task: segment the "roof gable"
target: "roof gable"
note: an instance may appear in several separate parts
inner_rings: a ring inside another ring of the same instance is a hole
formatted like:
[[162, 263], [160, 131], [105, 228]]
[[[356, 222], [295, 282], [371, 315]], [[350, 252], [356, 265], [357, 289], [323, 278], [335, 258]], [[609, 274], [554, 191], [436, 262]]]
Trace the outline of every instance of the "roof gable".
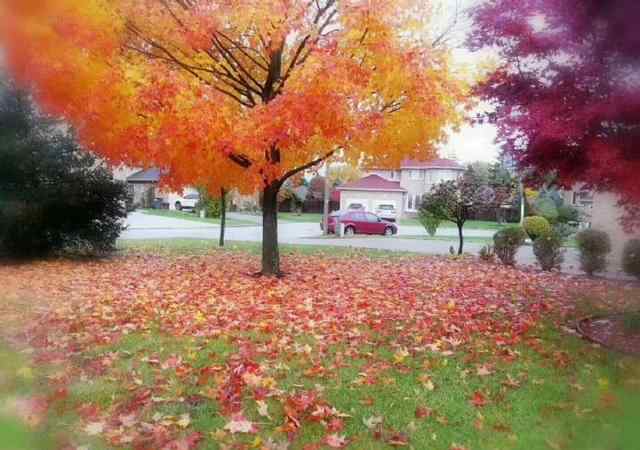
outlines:
[[370, 175], [357, 181], [348, 183], [338, 187], [337, 190], [362, 190], [385, 191], [389, 191], [406, 192], [406, 190], [400, 186], [400, 181], [391, 181], [377, 175]]
[[154, 168], [142, 170], [131, 175], [126, 178], [127, 182], [140, 183], [155, 183], [159, 182], [160, 178], [160, 173], [161, 175], [160, 169]]
[[439, 158], [441, 159], [435, 159], [428, 161], [422, 161], [406, 159], [402, 161], [401, 168], [404, 169], [444, 169], [457, 170], [461, 171], [465, 170], [461, 164], [454, 160]]

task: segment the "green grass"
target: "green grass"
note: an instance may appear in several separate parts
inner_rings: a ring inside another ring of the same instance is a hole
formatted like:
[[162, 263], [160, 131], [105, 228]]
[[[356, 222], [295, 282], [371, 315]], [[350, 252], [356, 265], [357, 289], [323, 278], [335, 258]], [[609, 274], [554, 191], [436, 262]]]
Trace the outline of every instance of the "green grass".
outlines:
[[[440, 236], [418, 235], [401, 235], [399, 236], [395, 236], [396, 239], [406, 239], [419, 240], [430, 241], [459, 243], [458, 237], [454, 236]], [[465, 243], [475, 243], [485, 245], [494, 243], [491, 237], [465, 237], [464, 240]]]
[[[397, 349], [384, 345], [370, 348], [371, 360], [392, 363], [379, 374], [379, 382], [373, 385], [362, 384], [360, 374], [368, 359], [343, 361], [340, 369], [321, 377], [311, 378], [305, 374], [310, 360], [291, 354], [286, 359], [269, 361], [266, 376], [273, 377], [282, 390], [322, 390], [324, 399], [347, 416], [343, 432], [353, 441], [350, 448], [377, 449], [394, 448], [375, 438], [364, 422], [372, 417], [382, 417], [382, 434], [404, 433], [413, 449], [449, 450], [454, 442], [473, 450], [515, 449], [632, 450], [640, 438], [638, 393], [629, 388], [640, 373], [635, 361], [591, 348], [579, 339], [555, 332], [549, 324], [542, 324], [533, 334], [545, 351], [539, 352], [524, 344], [516, 348], [520, 356], [515, 362], [497, 361], [490, 376], [482, 377], [475, 373], [477, 365], [493, 356], [482, 351], [472, 363], [461, 357], [425, 353], [395, 364], [393, 356]], [[90, 399], [106, 411], [129, 394], [112, 382], [135, 371], [143, 385], [152, 385], [158, 370], [146, 362], [151, 358], [161, 361], [178, 356], [197, 369], [223, 363], [238, 350], [231, 342], [239, 337], [259, 345], [269, 336], [240, 334], [213, 339], [167, 336], [156, 330], [126, 336], [115, 344], [99, 347], [78, 357], [90, 359], [118, 354], [117, 362], [103, 375], [71, 387], [68, 401], [80, 404]], [[168, 371], [162, 401], [154, 402], [140, 419], [151, 422], [156, 414], [171, 417], [189, 414], [192, 429], [210, 437], [227, 423], [215, 398], [202, 397], [204, 387]], [[0, 418], [0, 437], [5, 449], [38, 450], [48, 448], [47, 438], [54, 430], [50, 428], [34, 433], [13, 418]], [[287, 439], [277, 428], [286, 420], [280, 402], [267, 398], [271, 419], [260, 417], [253, 401], [246, 399], [244, 409], [247, 418], [260, 424], [260, 438], [283, 442]], [[291, 448], [298, 450], [323, 438], [327, 432], [320, 424], [306, 422]], [[475, 407], [468, 401], [478, 389], [487, 394], [490, 403], [482, 408]], [[208, 438], [199, 449], [217, 449], [233, 440], [228, 433], [221, 442]], [[346, 348], [337, 343], [322, 364], [327, 368], [336, 362], [336, 356]], [[12, 367], [13, 378], [24, 362], [4, 361], [3, 368]], [[233, 442], [252, 444], [255, 435], [236, 435]], [[418, 380], [426, 373], [436, 388], [430, 391]], [[315, 341], [312, 335], [300, 335], [297, 343], [313, 345]], [[555, 364], [553, 356], [560, 353], [568, 356], [568, 364]], [[429, 418], [416, 418], [417, 408], [430, 408]], [[79, 442], [101, 449], [98, 442], [79, 437]], [[504, 386], [510, 376], [521, 384], [516, 388]], [[191, 405], [182, 399], [195, 396], [202, 399]], [[51, 418], [59, 426], [69, 426], [62, 419]], [[287, 369], [277, 369], [278, 363]]]
[[[168, 255], [187, 255], [192, 254], [197, 255], [208, 254], [213, 252], [230, 251], [246, 252], [255, 255], [260, 255], [262, 250], [261, 242], [228, 241], [224, 249], [218, 246], [217, 241], [201, 239], [163, 239], [161, 240], [120, 240], [117, 244], [117, 250], [125, 254], [132, 253], [148, 253]], [[402, 251], [395, 251], [336, 246], [279, 244], [280, 255], [322, 255], [349, 258], [361, 256], [384, 258], [395, 257], [425, 257], [424, 254]]]
[[[141, 211], [145, 214], [155, 216], [173, 218], [196, 222], [213, 224], [216, 225], [220, 225], [220, 218], [202, 218], [193, 213], [170, 210], [162, 210], [146, 209]], [[227, 227], [252, 226], [256, 226], [255, 221], [233, 219], [227, 218], [226, 223]]]
[[[354, 449], [393, 449], [364, 425], [374, 416], [383, 420], [380, 430], [383, 437], [402, 432], [412, 449], [450, 450], [454, 443], [472, 450], [634, 450], [640, 440], [640, 363], [636, 360], [593, 347], [572, 335], [558, 331], [551, 319], [532, 328], [528, 339], [513, 348], [518, 356], [512, 362], [501, 348], [479, 336], [467, 344], [475, 350], [447, 356], [429, 351], [418, 351], [398, 363], [393, 338], [382, 341], [364, 321], [353, 330], [371, 336], [371, 344], [345, 359], [346, 352], [353, 351], [348, 342], [333, 342], [321, 362], [295, 352], [283, 352], [275, 359], [257, 350], [254, 359], [265, 367], [263, 376], [273, 378], [282, 391], [319, 390], [330, 405], [345, 414], [344, 431]], [[172, 336], [151, 325], [148, 330], [126, 334], [114, 343], [96, 346], [74, 356], [74, 361], [83, 368], [102, 358], [114, 358], [104, 374], [75, 380], [68, 388], [68, 398], [52, 409], [47, 423], [32, 430], [14, 416], [2, 413], [4, 403], [13, 397], [38, 394], [51, 389], [50, 378], [56, 367], [30, 367], [28, 357], [0, 347], [0, 450], [44, 450], [52, 448], [52, 437], [61, 430], [76, 435], [77, 444], [96, 449], [108, 448], [98, 439], [77, 433], [73, 406], [91, 402], [108, 412], [133, 396], [132, 373], [136, 377], [135, 390], [156, 386], [161, 376], [161, 401], [152, 402], [138, 419], [152, 424], [156, 415], [172, 417], [188, 414], [192, 423], [189, 431], [199, 431], [206, 437], [199, 450], [228, 447], [251, 448], [256, 435], [212, 437], [228, 423], [215, 396], [221, 381], [199, 382], [197, 376], [204, 367], [224, 366], [241, 350], [260, 349], [263, 344], [277, 338], [281, 333], [265, 334], [230, 330], [228, 334], [207, 339], [194, 336]], [[166, 240], [160, 241], [127, 241], [119, 243], [122, 252], [162, 253], [188, 255], [232, 250], [259, 255], [260, 243], [233, 243], [223, 251], [207, 240]], [[260, 424], [259, 437], [285, 443], [288, 437], [277, 429], [287, 420], [281, 403], [273, 398], [266, 399], [271, 418], [259, 417], [255, 402], [247, 395], [242, 406], [247, 418]], [[383, 256], [398, 255], [410, 258], [410, 254], [356, 249], [282, 245], [282, 253]], [[308, 444], [316, 443], [328, 433], [322, 425], [306, 420], [290, 449], [301, 450]], [[162, 362], [177, 356], [193, 368], [195, 376], [181, 376], [174, 371], [159, 370], [150, 360]], [[298, 330], [292, 334], [297, 345], [309, 345], [313, 356], [318, 334], [330, 332], [319, 327], [312, 331]], [[375, 384], [362, 383], [362, 373], [370, 362], [385, 364]], [[479, 409], [468, 401], [477, 390], [486, 394], [490, 403]], [[312, 377], [307, 373], [314, 361], [328, 369], [323, 377]], [[479, 363], [492, 365], [492, 373], [486, 377], [476, 374]], [[429, 408], [431, 415], [425, 419], [416, 417], [417, 408]], [[593, 300], [585, 298], [580, 311], [594, 310]], [[421, 381], [427, 375], [435, 387], [431, 390]], [[505, 384], [509, 379], [518, 380], [518, 387]], [[198, 402], [184, 401], [196, 397]]]
[[[495, 222], [487, 221], [482, 221], [470, 220], [465, 223], [465, 229], [486, 230], [499, 230], [505, 227], [506, 225]], [[415, 226], [422, 227], [422, 225], [417, 218], [404, 218], [399, 221], [400, 225], [411, 226]], [[440, 224], [440, 228], [456, 228], [456, 225], [451, 222], [443, 222]]]
[[322, 220], [323, 214], [309, 213], [298, 214], [296, 213], [279, 213], [278, 216], [279, 220], [285, 222], [310, 223], [317, 223], [319, 224]]

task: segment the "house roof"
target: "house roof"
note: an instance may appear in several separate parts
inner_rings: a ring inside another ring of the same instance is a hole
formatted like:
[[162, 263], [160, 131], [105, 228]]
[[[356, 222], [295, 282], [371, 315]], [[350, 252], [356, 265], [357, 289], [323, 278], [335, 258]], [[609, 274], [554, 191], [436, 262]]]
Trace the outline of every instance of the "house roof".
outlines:
[[401, 168], [404, 169], [444, 169], [459, 170], [463, 171], [465, 169], [461, 164], [454, 160], [440, 158], [442, 159], [435, 159], [428, 161], [421, 161], [406, 159], [402, 161]]
[[348, 183], [347, 183], [336, 188], [340, 191], [347, 190], [383, 191], [408, 192], [403, 188], [401, 187], [399, 181], [391, 181], [376, 175], [370, 175], [357, 181]]
[[135, 173], [127, 177], [126, 181], [132, 183], [155, 183], [159, 182], [161, 173], [160, 169], [154, 168], [142, 170]]

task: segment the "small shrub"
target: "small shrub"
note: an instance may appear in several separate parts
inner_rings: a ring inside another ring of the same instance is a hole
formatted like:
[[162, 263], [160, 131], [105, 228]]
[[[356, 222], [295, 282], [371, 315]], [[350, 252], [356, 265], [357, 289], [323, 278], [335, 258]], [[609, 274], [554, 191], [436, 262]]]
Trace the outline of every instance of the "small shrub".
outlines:
[[606, 267], [606, 260], [607, 254], [611, 252], [611, 242], [609, 237], [605, 232], [592, 229], [580, 231], [576, 236], [577, 245], [580, 253], [580, 261], [582, 270], [591, 276], [596, 272], [603, 271]]
[[495, 256], [496, 258], [494, 247], [491, 245], [486, 245], [488, 246], [483, 246], [480, 251], [479, 254], [480, 259], [485, 262], [491, 263], [495, 262]]
[[515, 257], [519, 248], [524, 244], [526, 238], [526, 234], [523, 228], [519, 226], [509, 226], [497, 232], [494, 236], [494, 245], [495, 253], [504, 265], [515, 265]]
[[640, 279], [640, 239], [635, 239], [628, 242], [624, 248], [623, 257], [623, 269], [626, 273], [639, 279]]
[[419, 219], [421, 223], [424, 227], [429, 235], [432, 237], [436, 234], [438, 228], [441, 222], [435, 215], [427, 213], [423, 213], [425, 214], [420, 214]]
[[578, 222], [581, 220], [582, 216], [581, 212], [575, 207], [571, 205], [562, 205], [557, 209], [558, 213], [558, 222], [566, 224], [572, 222]]
[[551, 225], [544, 217], [538, 216], [531, 216], [525, 218], [524, 223], [524, 229], [533, 242], [534, 241], [541, 236], [551, 233], [552, 229]]
[[557, 223], [552, 226], [553, 232], [557, 234], [564, 240], [566, 240], [576, 233], [576, 227], [569, 225], [565, 223]]
[[560, 269], [564, 259], [563, 239], [560, 235], [552, 231], [537, 238], [533, 245], [533, 250], [537, 260], [543, 271], [550, 271], [554, 269]]

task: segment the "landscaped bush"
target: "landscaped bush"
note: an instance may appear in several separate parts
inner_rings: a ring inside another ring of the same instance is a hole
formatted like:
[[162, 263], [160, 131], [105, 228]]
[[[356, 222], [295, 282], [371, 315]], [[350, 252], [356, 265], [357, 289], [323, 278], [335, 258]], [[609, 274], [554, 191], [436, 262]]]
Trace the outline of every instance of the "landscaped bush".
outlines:
[[526, 233], [521, 226], [509, 226], [497, 232], [494, 236], [494, 248], [496, 254], [503, 264], [508, 265], [515, 265], [515, 257], [519, 248], [523, 245], [526, 239]]
[[540, 197], [533, 203], [533, 210], [535, 211], [535, 215], [541, 216], [548, 220], [550, 223], [554, 223], [558, 220], [559, 216], [559, 212], [556, 204], [552, 198], [546, 197]]
[[15, 257], [28, 257], [44, 255], [52, 252], [69, 251], [87, 253], [103, 252], [112, 249], [122, 229], [121, 220], [125, 215], [126, 189], [123, 183], [115, 182], [110, 172], [89, 153], [79, 148], [71, 136], [50, 121], [35, 114], [27, 96], [6, 91], [0, 98], [0, 197], [3, 201], [0, 205], [0, 252]]
[[525, 218], [524, 223], [524, 229], [532, 241], [534, 241], [539, 237], [551, 233], [552, 229], [551, 225], [544, 217], [540, 216], [531, 216]]
[[576, 207], [567, 204], [563, 204], [563, 205], [557, 208], [558, 216], [557, 222], [563, 223], [580, 222], [582, 214]]
[[566, 240], [576, 233], [577, 227], [570, 225], [566, 223], [557, 223], [553, 225], [552, 224], [553, 232], [557, 234], [564, 240]]
[[419, 219], [421, 223], [424, 227], [428, 234], [433, 237], [436, 233], [439, 226], [441, 222], [439, 218], [432, 214], [425, 213], [419, 215]]
[[200, 191], [200, 200], [196, 206], [196, 210], [199, 212], [204, 210], [206, 217], [211, 218], [220, 218], [222, 211], [222, 205], [220, 199], [213, 199], [204, 191]]
[[611, 242], [609, 237], [605, 232], [592, 229], [588, 229], [580, 232], [576, 235], [576, 240], [580, 255], [581, 269], [591, 276], [596, 272], [603, 271], [606, 267], [606, 257], [611, 251]]
[[534, 241], [533, 250], [537, 260], [543, 270], [548, 271], [560, 268], [564, 260], [563, 238], [557, 233], [553, 231], [547, 233], [540, 236]]
[[640, 239], [635, 239], [628, 242], [625, 247], [623, 254], [623, 267], [624, 271], [628, 274], [636, 277], [640, 279]]

